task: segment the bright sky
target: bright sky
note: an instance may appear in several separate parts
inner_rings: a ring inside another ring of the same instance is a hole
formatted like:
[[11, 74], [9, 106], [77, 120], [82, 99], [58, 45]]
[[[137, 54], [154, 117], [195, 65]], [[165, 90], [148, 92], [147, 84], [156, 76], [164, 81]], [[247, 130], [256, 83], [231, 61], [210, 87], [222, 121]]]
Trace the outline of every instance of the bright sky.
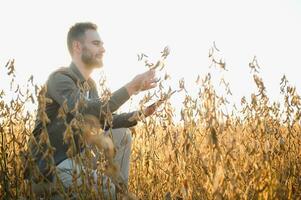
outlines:
[[[38, 1], [28, 0], [26, 1], [2, 1], [0, 15], [1, 32], [0, 43], [0, 63], [1, 69], [10, 58], [16, 58], [17, 77], [27, 79], [32, 73], [37, 83], [41, 84], [45, 82], [50, 72], [61, 66], [68, 65], [70, 60], [66, 44], [66, 37], [69, 27], [79, 21], [91, 21], [98, 25], [100, 34], [105, 44], [106, 52], [104, 60], [104, 70], [108, 80], [109, 87], [114, 91], [132, 79], [137, 73], [142, 72], [146, 69], [137, 59], [137, 53], [147, 53], [152, 61], [156, 61], [160, 55], [160, 51], [167, 45], [171, 48], [171, 53], [168, 58], [166, 70], [172, 77], [170, 84], [176, 87], [179, 79], [183, 77], [187, 83], [187, 88], [193, 92], [193, 85], [198, 74], [204, 76], [209, 70], [208, 51], [214, 40], [227, 64], [228, 72], [224, 73], [225, 79], [229, 81], [234, 97], [234, 101], [238, 102], [243, 95], [250, 95], [254, 90], [254, 86], [248, 65], [255, 54], [261, 67], [261, 73], [269, 94], [274, 99], [279, 99], [279, 85], [281, 77], [285, 73], [290, 83], [296, 86], [299, 93], [301, 82], [300, 76], [301, 40], [301, 1], [295, 0], [238, 0], [216, 1], [211, 0], [195, 1], [188, 0], [182, 1], [167, 1], [159, 0], [145, 1], [139, 0], [111, 1]], [[0, 78], [0, 88], [5, 87], [5, 79]], [[96, 81], [99, 76], [99, 70], [92, 74]], [[215, 70], [213, 75], [219, 76], [220, 70]], [[174, 99], [174, 103], [180, 103]], [[138, 100], [139, 96], [133, 99]]]

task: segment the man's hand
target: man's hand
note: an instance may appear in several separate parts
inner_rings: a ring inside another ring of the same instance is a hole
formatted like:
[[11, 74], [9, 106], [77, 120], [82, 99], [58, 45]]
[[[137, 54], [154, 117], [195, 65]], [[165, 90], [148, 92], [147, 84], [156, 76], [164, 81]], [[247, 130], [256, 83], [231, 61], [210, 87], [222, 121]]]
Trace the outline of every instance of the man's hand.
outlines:
[[143, 116], [147, 117], [153, 114], [153, 112], [154, 114], [156, 110], [164, 101], [162, 100], [160, 100], [156, 102], [147, 107], [142, 111], [136, 111], [134, 115], [127, 120], [131, 121], [135, 121], [133, 120], [140, 121], [141, 119], [141, 115], [145, 115]]
[[134, 79], [127, 84], [125, 86], [130, 96], [139, 92], [151, 89], [157, 86], [157, 81], [155, 77], [155, 71], [156, 70], [152, 69], [145, 72], [134, 77]]
[[144, 115], [147, 117], [153, 114], [160, 105], [165, 101], [162, 100], [161, 100], [157, 101], [157, 102], [150, 105], [151, 106], [146, 107], [144, 111]]
[[156, 102], [145, 108], [143, 112], [146, 117], [152, 115], [161, 104], [168, 99], [174, 94], [176, 93], [176, 89], [175, 91], [171, 92], [168, 94], [164, 95], [161, 99]]

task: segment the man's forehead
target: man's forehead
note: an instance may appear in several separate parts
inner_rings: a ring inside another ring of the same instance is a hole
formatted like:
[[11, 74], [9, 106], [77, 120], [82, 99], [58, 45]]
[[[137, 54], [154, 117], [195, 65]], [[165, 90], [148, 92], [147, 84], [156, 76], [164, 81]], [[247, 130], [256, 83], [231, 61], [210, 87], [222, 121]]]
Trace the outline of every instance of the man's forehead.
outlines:
[[98, 41], [102, 42], [101, 37], [100, 39], [99, 33], [95, 30], [90, 29], [85, 32], [85, 37], [86, 41]]

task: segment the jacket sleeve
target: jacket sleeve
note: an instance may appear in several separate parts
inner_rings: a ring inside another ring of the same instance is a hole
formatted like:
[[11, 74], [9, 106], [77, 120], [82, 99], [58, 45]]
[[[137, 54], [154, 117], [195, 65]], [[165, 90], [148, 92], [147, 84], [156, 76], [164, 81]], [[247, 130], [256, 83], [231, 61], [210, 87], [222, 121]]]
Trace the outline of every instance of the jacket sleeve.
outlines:
[[47, 82], [47, 92], [50, 97], [54, 100], [62, 107], [66, 100], [67, 109], [66, 113], [74, 114], [71, 111], [75, 108], [77, 103], [83, 102], [86, 106], [81, 106], [79, 111], [83, 114], [90, 114], [95, 116], [99, 118], [101, 123], [104, 119], [105, 114], [100, 115], [100, 113], [104, 113], [109, 112], [113, 113], [115, 111], [130, 98], [128, 93], [125, 87], [122, 87], [113, 93], [109, 101], [105, 103], [100, 100], [100, 98], [88, 99], [84, 96], [80, 90], [71, 78], [63, 74], [59, 73], [53, 73], [49, 78]]
[[136, 120], [130, 121], [132, 120], [128, 120], [137, 112], [135, 110], [134, 112], [126, 113], [117, 114], [113, 114], [112, 127], [108, 125], [105, 128], [105, 130], [108, 130], [110, 128], [114, 129], [115, 128], [128, 128], [137, 125], [137, 121]]

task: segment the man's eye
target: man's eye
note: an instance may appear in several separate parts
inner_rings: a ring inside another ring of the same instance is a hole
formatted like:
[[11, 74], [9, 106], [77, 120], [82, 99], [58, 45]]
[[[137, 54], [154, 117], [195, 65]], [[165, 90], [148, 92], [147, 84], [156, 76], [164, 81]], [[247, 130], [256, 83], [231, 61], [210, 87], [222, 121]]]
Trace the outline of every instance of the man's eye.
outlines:
[[92, 43], [95, 44], [93, 45], [99, 46], [103, 43], [100, 43], [102, 42], [96, 41]]

